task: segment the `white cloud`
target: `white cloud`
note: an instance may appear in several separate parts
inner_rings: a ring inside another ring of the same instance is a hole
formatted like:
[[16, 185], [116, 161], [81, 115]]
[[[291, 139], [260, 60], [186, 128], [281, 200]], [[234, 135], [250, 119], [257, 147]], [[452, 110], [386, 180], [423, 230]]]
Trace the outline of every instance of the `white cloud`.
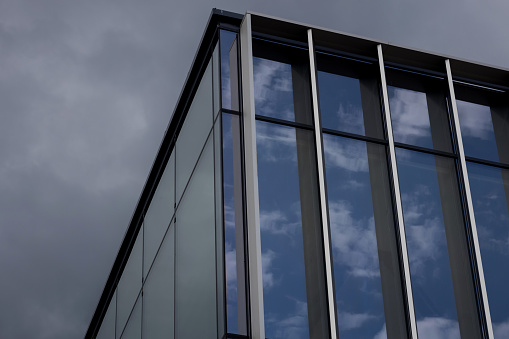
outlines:
[[340, 142], [344, 140], [333, 137], [324, 135], [324, 143], [325, 145], [324, 149], [326, 160], [328, 166], [333, 166], [350, 171], [357, 172], [368, 172], [368, 164], [366, 146], [364, 142]]
[[276, 282], [276, 281], [273, 274], [270, 270], [272, 265], [273, 260], [277, 257], [275, 252], [271, 250], [267, 250], [266, 252], [262, 252], [262, 270], [263, 288], [266, 289], [271, 288]]
[[495, 338], [509, 338], [509, 319], [505, 321], [498, 323], [493, 322], [493, 330]]
[[266, 123], [258, 123], [256, 126], [256, 138], [258, 158], [271, 162], [279, 162], [283, 160], [287, 160], [296, 161], [296, 134], [294, 128], [279, 127], [275, 127]]
[[349, 104], [346, 108], [344, 104], [340, 104], [337, 113], [338, 120], [343, 128], [340, 130], [345, 130], [352, 133], [364, 134], [364, 123], [362, 107]]
[[447, 339], [460, 339], [459, 325], [457, 321], [439, 317], [425, 317], [425, 318], [418, 320], [417, 323], [418, 334], [420, 338]]
[[300, 222], [296, 222], [290, 223], [286, 215], [283, 211], [279, 210], [266, 211], [262, 210], [260, 213], [260, 225], [261, 231], [268, 232], [272, 234], [283, 235], [290, 235], [295, 233], [297, 229], [301, 225]]
[[280, 317], [274, 315], [267, 321], [277, 324], [277, 329], [275, 332], [275, 337], [285, 339], [297, 339], [301, 338], [303, 339], [307, 338], [309, 334], [308, 329], [307, 303], [294, 298], [288, 297], [289, 299], [293, 300], [295, 304], [293, 312], [289, 314], [283, 315]]
[[378, 257], [375, 228], [374, 227], [374, 218], [354, 219], [351, 214], [351, 206], [345, 201], [329, 201], [329, 212], [331, 223], [331, 233], [335, 262], [345, 266], [349, 268], [349, 274], [358, 277], [374, 278], [380, 276]]
[[486, 140], [493, 134], [493, 127], [490, 107], [473, 103], [457, 100], [458, 113], [462, 136], [465, 137], [471, 137]]
[[338, 325], [341, 330], [349, 330], [359, 328], [363, 326], [368, 321], [376, 319], [377, 317], [373, 315], [366, 313], [358, 313], [340, 312], [338, 315]]
[[416, 139], [430, 135], [430, 125], [426, 97], [426, 93], [399, 88], [389, 86], [389, 90], [394, 93], [390, 98], [390, 106], [393, 129], [395, 138], [399, 141], [405, 143], [414, 143]]
[[231, 249], [231, 244], [227, 243], [225, 245], [226, 252], [225, 250], [225, 258], [226, 280], [226, 285], [227, 289], [235, 291], [237, 290], [237, 274], [236, 267], [237, 269], [236, 256], [236, 248]]

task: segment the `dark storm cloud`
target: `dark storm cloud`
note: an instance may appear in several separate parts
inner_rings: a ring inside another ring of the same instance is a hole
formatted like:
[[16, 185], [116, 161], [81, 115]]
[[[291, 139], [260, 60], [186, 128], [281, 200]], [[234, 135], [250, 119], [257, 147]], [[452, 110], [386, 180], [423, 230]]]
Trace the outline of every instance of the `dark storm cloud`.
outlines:
[[508, 21], [504, 17], [509, 8], [505, 2], [428, 2], [324, 1], [320, 3], [305, 1], [219, 1], [140, 2], [132, 1], [38, 1], [2, 0], [0, 4], [0, 259], [0, 338], [81, 338], [85, 332], [184, 81], [200, 39], [212, 6], [242, 13], [250, 10], [414, 47], [505, 67], [509, 67]]

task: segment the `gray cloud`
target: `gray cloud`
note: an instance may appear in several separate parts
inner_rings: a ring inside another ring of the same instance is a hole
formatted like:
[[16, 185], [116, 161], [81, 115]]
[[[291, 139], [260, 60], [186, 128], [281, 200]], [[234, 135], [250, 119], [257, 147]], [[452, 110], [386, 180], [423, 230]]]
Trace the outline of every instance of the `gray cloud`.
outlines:
[[[212, 6], [208, 1], [159, 1], [137, 2], [129, 0], [120, 2], [91, 0], [87, 2], [4, 0], [0, 2], [0, 145], [0, 267], [2, 274], [0, 281], [0, 338], [79, 338], [84, 335], [120, 243], [183, 84]], [[394, 1], [378, 2], [359, 0], [309, 2], [305, 1], [224, 1], [213, 3], [217, 7], [242, 13], [247, 9], [409, 46], [502, 66], [509, 67], [509, 23], [505, 18], [509, 5], [506, 1], [479, 2], [469, 1], [403, 3]]]

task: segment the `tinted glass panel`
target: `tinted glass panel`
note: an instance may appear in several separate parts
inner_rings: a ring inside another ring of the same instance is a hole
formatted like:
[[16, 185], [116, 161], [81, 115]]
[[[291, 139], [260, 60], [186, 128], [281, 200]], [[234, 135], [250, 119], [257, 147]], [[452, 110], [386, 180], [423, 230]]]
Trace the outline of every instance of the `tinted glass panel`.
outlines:
[[142, 296], [140, 294], [132, 312], [130, 316], [127, 324], [122, 334], [121, 339], [141, 339], [141, 325], [142, 309], [141, 305], [142, 301]]
[[452, 147], [449, 126], [447, 104], [443, 80], [429, 77], [415, 75], [410, 73], [391, 69], [387, 69], [388, 90], [394, 141], [448, 152], [452, 152]]
[[307, 124], [312, 124], [311, 95], [309, 81], [310, 77], [308, 55], [307, 50], [274, 44], [253, 38], [253, 61], [254, 83], [255, 113], [264, 116]]
[[205, 147], [190, 182], [177, 211], [176, 220], [176, 274], [175, 305], [176, 317], [175, 322], [177, 338], [217, 338], [216, 299], [216, 250], [214, 202], [214, 169], [213, 146], [212, 138], [210, 138]]
[[149, 275], [146, 280], [143, 289], [143, 336], [146, 338], [160, 338], [169, 339], [174, 338], [174, 232], [175, 228], [172, 224], [168, 230], [159, 250]]
[[223, 116], [223, 167], [224, 189], [224, 225], [225, 247], [226, 289], [227, 311], [227, 324], [229, 333], [247, 334], [246, 315], [245, 289], [244, 250], [244, 242], [242, 206], [242, 188], [240, 142], [240, 132], [239, 117], [225, 113]]
[[260, 215], [263, 287], [266, 338], [328, 338], [324, 274], [323, 269], [323, 254], [320, 217], [318, 199], [313, 136], [312, 132], [257, 121], [256, 126], [257, 136], [258, 171], [260, 206]]
[[213, 107], [212, 96], [212, 67], [210, 62], [202, 78], [199, 86], [184, 122], [176, 143], [176, 194], [178, 202], [187, 183], [201, 151], [212, 127], [212, 111]]
[[379, 96], [379, 88], [376, 76], [376, 69], [370, 64], [357, 62], [338, 57], [334, 57], [317, 53], [318, 80], [320, 107], [322, 128], [381, 138], [384, 136], [382, 125]]
[[496, 338], [509, 338], [509, 295], [507, 291], [509, 284], [509, 212], [508, 208], [509, 180], [509, 171], [467, 162], [472, 197], [482, 260], [492, 322]]
[[[458, 316], [457, 316], [447, 241], [453, 234], [447, 234], [447, 228], [451, 229], [455, 225], [448, 225], [444, 219], [451, 210], [461, 208], [458, 201], [445, 201], [441, 199], [445, 192], [444, 180], [455, 181], [455, 170], [453, 160], [440, 157], [401, 149], [397, 149], [398, 170], [400, 178], [400, 184], [408, 252], [412, 282], [413, 293], [419, 338], [434, 338], [433, 333], [440, 333], [446, 331], [451, 336], [459, 338]], [[456, 193], [453, 198], [459, 199]]]
[[95, 339], [115, 339], [115, 334], [116, 300], [116, 291], [111, 300], [106, 313], [104, 317], [102, 322], [101, 327]]
[[221, 30], [220, 33], [221, 72], [222, 104], [223, 108], [230, 109], [238, 109], [238, 107], [232, 107], [232, 101], [231, 103], [232, 95], [231, 91], [230, 64], [230, 52], [232, 48], [233, 43], [237, 35], [236, 33], [224, 30]]
[[[398, 266], [398, 256], [394, 231], [394, 223], [387, 169], [385, 147], [360, 141], [324, 134], [324, 150], [327, 181], [327, 189], [334, 271], [338, 326], [340, 338], [359, 338], [388, 337], [399, 337], [406, 335], [405, 315]], [[387, 299], [388, 327], [384, 313], [383, 297]]]
[[144, 277], [148, 272], [165, 233], [169, 225], [174, 212], [175, 180], [175, 164], [174, 153], [172, 153], [160, 180], [144, 219]]
[[224, 249], [223, 218], [223, 198], [222, 194], [223, 190], [222, 185], [222, 159], [221, 122], [221, 117], [219, 117], [214, 126], [214, 173], [215, 177], [214, 181], [215, 199], [215, 212], [216, 246], [216, 252], [217, 302], [217, 315], [218, 337], [222, 338], [225, 333], [226, 328], [225, 309], [225, 298]]
[[465, 154], [467, 156], [474, 157], [496, 162], [509, 163], [509, 98], [507, 94], [494, 91], [489, 91], [467, 86], [455, 85], [455, 89], [457, 101], [458, 114]]
[[139, 232], [134, 245], [117, 287], [117, 315], [116, 330], [117, 338], [120, 336], [140, 291], [142, 286], [142, 257], [143, 235], [143, 227]]
[[458, 115], [460, 124], [465, 154], [467, 156], [475, 157], [498, 162], [499, 161], [492, 121], [490, 107], [482, 105], [459, 100], [457, 100]]

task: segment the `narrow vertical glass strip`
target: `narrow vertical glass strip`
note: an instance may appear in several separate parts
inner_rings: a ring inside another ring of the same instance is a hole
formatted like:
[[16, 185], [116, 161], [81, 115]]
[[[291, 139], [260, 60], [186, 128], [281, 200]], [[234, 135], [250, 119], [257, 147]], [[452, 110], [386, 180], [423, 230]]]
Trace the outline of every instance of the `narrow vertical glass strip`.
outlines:
[[475, 213], [487, 292], [489, 301], [491, 317], [495, 338], [509, 338], [509, 299], [507, 291], [509, 284], [509, 171], [494, 167], [467, 162], [472, 197]]
[[230, 73], [231, 69], [230, 62], [230, 53], [231, 53], [234, 41], [236, 38], [237, 34], [233, 32], [224, 30], [220, 30], [220, 43], [221, 65], [221, 81], [222, 103], [222, 107], [228, 109], [239, 109], [237, 108], [232, 108], [232, 91]]
[[257, 137], [260, 203], [260, 219], [266, 337], [271, 338], [327, 338], [331, 335], [328, 326], [325, 274], [323, 260], [323, 244], [317, 183], [314, 137], [313, 132], [257, 121]]
[[214, 181], [214, 169], [213, 146], [212, 138], [209, 138], [176, 213], [176, 240], [175, 325], [177, 338], [213, 338], [217, 336], [216, 273], [215, 238]]
[[[453, 265], [461, 263], [455, 260], [454, 246], [454, 237], [465, 243], [466, 237], [461, 232], [464, 228], [463, 219], [461, 215], [461, 203], [457, 183], [454, 161], [450, 159], [401, 149], [397, 149], [398, 165], [398, 171], [400, 175], [401, 191], [411, 273], [417, 323], [420, 338], [434, 338], [434, 333], [446, 332], [455, 337], [460, 337], [457, 310], [453, 285], [453, 273], [450, 269], [458, 269]], [[462, 254], [468, 256], [468, 252]]]
[[239, 117], [225, 113], [223, 115], [223, 157], [224, 199], [224, 224], [226, 283], [227, 321], [227, 332], [230, 333], [247, 335], [247, 322], [245, 267], [244, 265], [245, 257], [243, 219], [243, 207], [240, 141], [240, 132]]
[[215, 207], [215, 222], [216, 244], [216, 284], [217, 290], [216, 294], [217, 302], [217, 316], [218, 338], [222, 338], [226, 332], [226, 322], [225, 287], [224, 254], [223, 211], [223, 187], [222, 162], [221, 119], [220, 115], [214, 126], [214, 185], [215, 195], [214, 199]]

